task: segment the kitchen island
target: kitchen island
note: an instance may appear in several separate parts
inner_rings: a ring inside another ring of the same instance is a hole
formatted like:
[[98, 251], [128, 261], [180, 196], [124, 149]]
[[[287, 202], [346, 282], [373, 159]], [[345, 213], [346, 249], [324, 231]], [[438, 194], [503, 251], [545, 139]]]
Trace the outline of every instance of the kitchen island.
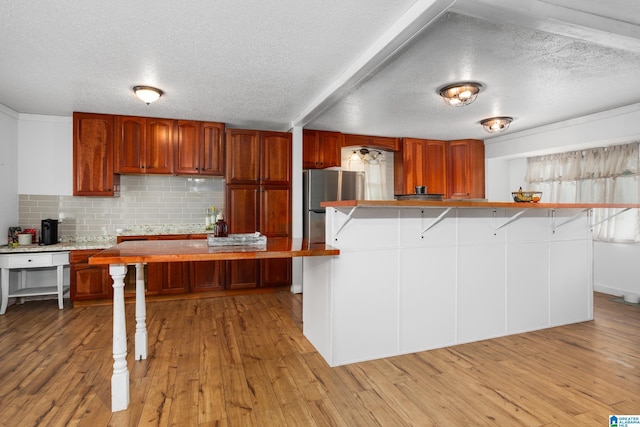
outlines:
[[145, 286], [143, 268], [143, 263], [162, 262], [205, 261], [305, 257], [325, 257], [339, 254], [339, 250], [320, 244], [309, 244], [302, 239], [268, 238], [266, 245], [226, 246], [208, 246], [207, 240], [170, 240], [128, 241], [117, 244], [90, 257], [89, 264], [96, 265], [109, 265], [109, 272], [113, 279], [113, 355], [114, 361], [112, 379], [112, 412], [126, 409], [129, 404], [129, 372], [126, 359], [127, 351], [126, 325], [124, 303], [124, 280], [128, 264], [136, 264], [136, 303], [135, 360], [147, 359], [147, 340]]
[[621, 210], [640, 208], [638, 204], [621, 205], [489, 202], [473, 201], [350, 201], [326, 202], [326, 242], [341, 251], [338, 257], [303, 259], [303, 279], [304, 293], [303, 320], [304, 334], [330, 365], [334, 366], [426, 350], [584, 321], [593, 320], [593, 209], [605, 208]]

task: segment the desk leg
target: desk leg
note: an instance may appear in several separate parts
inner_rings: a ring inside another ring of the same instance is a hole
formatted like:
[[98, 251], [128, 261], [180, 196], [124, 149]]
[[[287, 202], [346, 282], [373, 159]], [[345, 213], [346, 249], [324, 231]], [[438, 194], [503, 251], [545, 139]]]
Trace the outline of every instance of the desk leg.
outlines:
[[0, 315], [4, 315], [6, 311], [8, 303], [9, 279], [9, 269], [2, 268], [1, 271], [0, 276], [1, 292], [1, 296]]
[[114, 360], [111, 384], [112, 413], [114, 412], [127, 409], [129, 402], [129, 373], [126, 360], [127, 350], [126, 327], [124, 296], [124, 279], [127, 269], [126, 265], [119, 264], [109, 265], [109, 271], [113, 281], [113, 356]]
[[140, 360], [147, 359], [148, 339], [146, 325], [145, 285], [144, 276], [144, 265], [140, 263], [135, 264], [136, 270], [136, 321], [135, 344], [135, 359]]
[[58, 267], [57, 265], [57, 285], [58, 301], [59, 309], [63, 309], [63, 279], [64, 267], [63, 265], [59, 265]]

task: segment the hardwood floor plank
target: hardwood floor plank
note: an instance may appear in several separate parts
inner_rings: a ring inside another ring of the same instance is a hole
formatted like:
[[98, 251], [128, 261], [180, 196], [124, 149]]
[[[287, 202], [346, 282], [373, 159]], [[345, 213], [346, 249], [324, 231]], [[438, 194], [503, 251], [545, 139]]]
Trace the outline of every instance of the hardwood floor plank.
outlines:
[[256, 295], [239, 295], [215, 298], [149, 302], [147, 309], [149, 351], [147, 360], [133, 361], [134, 304], [126, 304], [130, 378], [132, 384], [130, 409], [111, 414], [110, 378], [112, 372], [111, 337], [112, 307], [104, 306], [59, 309], [48, 301], [32, 301], [27, 304], [12, 306], [0, 320], [0, 411], [11, 426], [49, 425], [58, 426], [256, 426], [489, 425], [565, 425], [604, 426], [610, 414], [636, 414], [640, 405], [640, 307], [615, 302], [610, 295], [594, 294], [594, 321], [390, 358], [330, 368], [302, 334], [302, 297], [282, 291]]

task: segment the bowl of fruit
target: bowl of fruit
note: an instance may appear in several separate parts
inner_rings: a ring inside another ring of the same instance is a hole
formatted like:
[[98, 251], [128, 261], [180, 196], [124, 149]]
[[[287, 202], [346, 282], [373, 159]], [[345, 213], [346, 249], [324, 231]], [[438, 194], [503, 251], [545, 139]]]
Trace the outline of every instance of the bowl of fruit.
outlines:
[[521, 187], [518, 191], [512, 192], [512, 196], [515, 202], [539, 202], [542, 196], [542, 192], [538, 191], [523, 191]]

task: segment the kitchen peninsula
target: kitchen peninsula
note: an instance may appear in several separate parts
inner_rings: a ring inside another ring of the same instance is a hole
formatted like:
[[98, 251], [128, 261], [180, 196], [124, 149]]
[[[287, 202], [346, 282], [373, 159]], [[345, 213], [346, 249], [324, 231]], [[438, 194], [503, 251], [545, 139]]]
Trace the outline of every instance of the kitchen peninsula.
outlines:
[[329, 364], [334, 366], [426, 350], [584, 321], [593, 320], [593, 210], [610, 207], [617, 211], [640, 208], [638, 204], [625, 205], [486, 202], [445, 200], [435, 201], [408, 200], [404, 201], [352, 201], [326, 202], [326, 242], [341, 251], [339, 256], [303, 259], [304, 289], [303, 322], [304, 334]]
[[129, 404], [129, 371], [127, 365], [127, 344], [124, 302], [124, 280], [128, 264], [136, 264], [136, 297], [135, 360], [147, 359], [147, 341], [145, 287], [145, 281], [142, 267], [144, 263], [162, 262], [205, 261], [249, 259], [262, 259], [327, 256], [340, 254], [338, 250], [321, 244], [309, 244], [301, 239], [277, 238], [268, 238], [265, 246], [208, 246], [207, 240], [171, 240], [125, 241], [89, 257], [89, 265], [109, 265], [109, 272], [113, 280], [113, 355], [114, 361], [111, 388], [112, 392], [112, 412], [126, 409]]

